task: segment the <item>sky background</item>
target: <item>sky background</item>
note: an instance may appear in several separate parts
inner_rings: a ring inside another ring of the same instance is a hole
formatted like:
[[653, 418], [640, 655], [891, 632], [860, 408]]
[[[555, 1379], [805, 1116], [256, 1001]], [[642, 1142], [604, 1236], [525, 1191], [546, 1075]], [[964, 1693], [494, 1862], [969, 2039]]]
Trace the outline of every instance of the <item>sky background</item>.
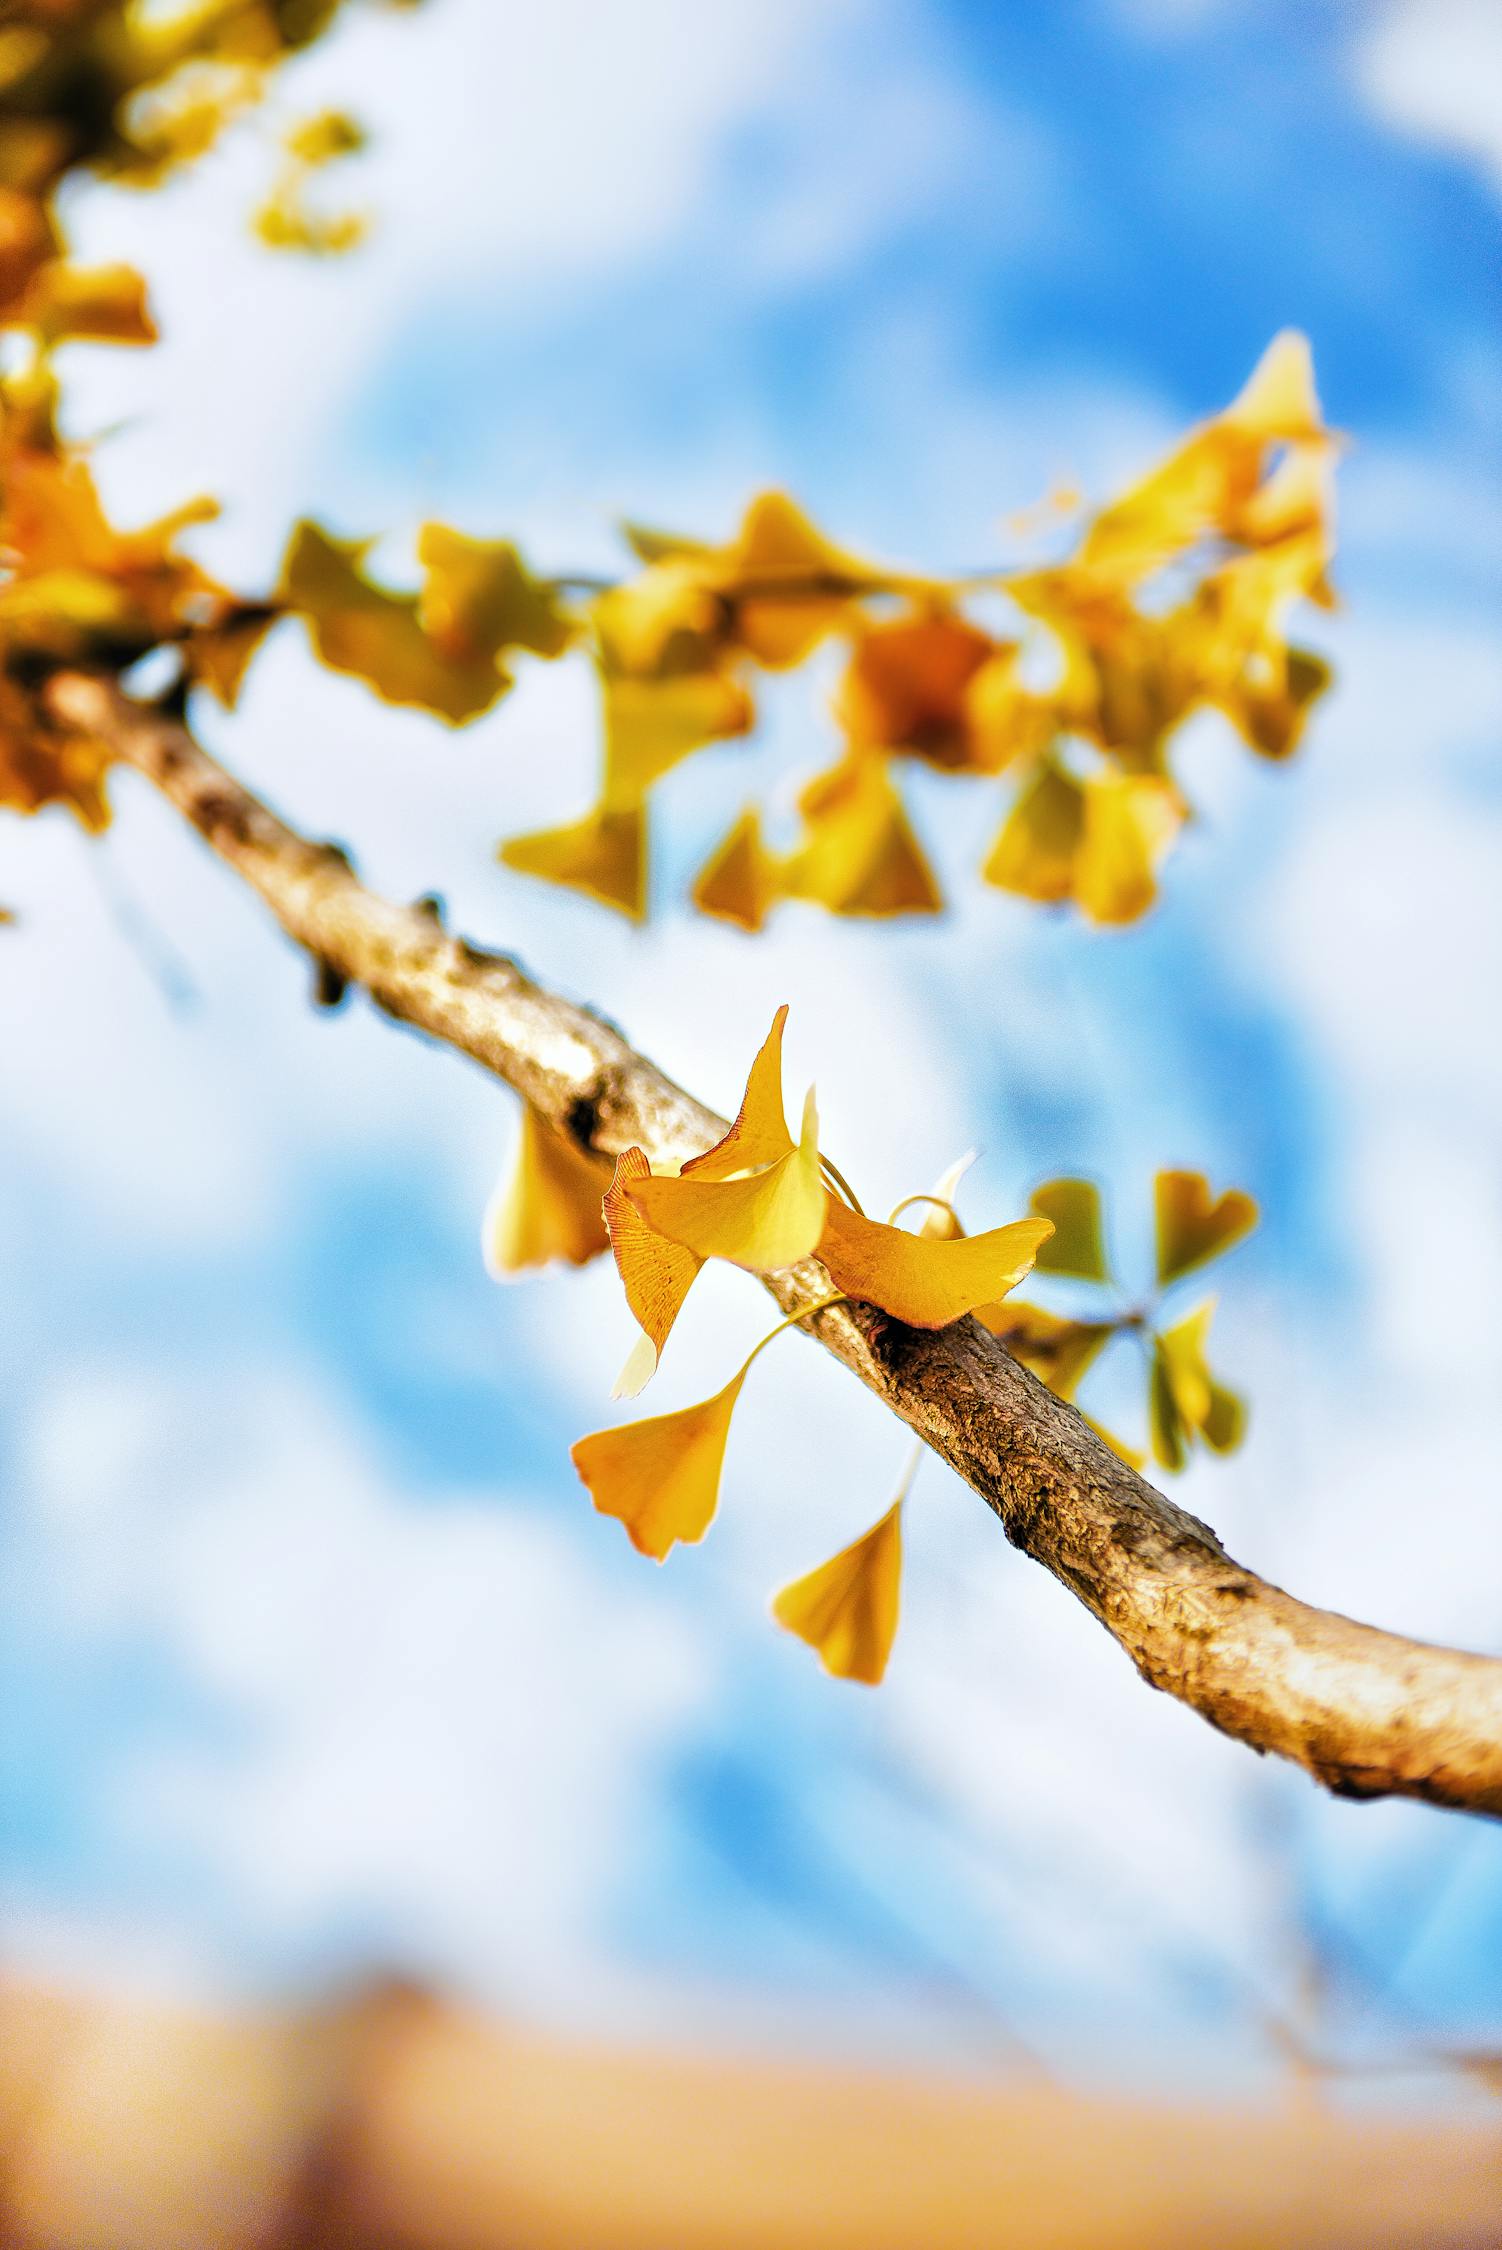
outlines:
[[[1310, 625], [1340, 676], [1295, 764], [1271, 769], [1210, 723], [1186, 740], [1185, 775], [1203, 814], [1146, 925], [1098, 934], [983, 889], [972, 873], [998, 812], [988, 793], [917, 776], [912, 809], [955, 903], [943, 922], [879, 930], [791, 909], [757, 942], [688, 915], [681, 889], [753, 784], [782, 804], [830, 742], [818, 668], [768, 692], [763, 746], [702, 757], [663, 790], [657, 916], [642, 933], [494, 865], [493, 839], [583, 810], [597, 750], [588, 676], [535, 666], [499, 713], [454, 736], [315, 668], [294, 625], [273, 637], [234, 720], [204, 714], [205, 736], [305, 827], [346, 837], [379, 888], [445, 893], [457, 925], [600, 1005], [696, 1093], [730, 1107], [776, 1004], [790, 1001], [789, 1084], [817, 1078], [827, 1145], [888, 1204], [978, 1145], [966, 1209], [977, 1224], [1013, 1215], [1037, 1178], [1085, 1168], [1106, 1185], [1122, 1268], [1145, 1279], [1152, 1170], [1179, 1163], [1256, 1192], [1265, 1225], [1218, 1278], [1217, 1363], [1254, 1401], [1247, 1448], [1174, 1487], [1246, 1561], [1306, 1597], [1408, 1632], [1502, 1650], [1495, 1276], [1502, 1266], [1501, 356], [1501, 20], [1487, 0], [988, 0], [554, 0], [435, 0], [414, 18], [364, 11], [281, 83], [280, 120], [335, 99], [372, 125], [370, 246], [333, 269], [271, 259], [244, 234], [271, 156], [249, 133], [158, 197], [87, 192], [72, 210], [79, 250], [145, 266], [166, 340], [151, 354], [75, 351], [69, 391], [113, 508], [138, 519], [206, 489], [227, 505], [197, 551], [245, 585], [265, 582], [296, 513], [402, 542], [427, 515], [521, 540], [544, 567], [609, 568], [622, 513], [720, 536], [755, 488], [787, 484], [843, 542], [939, 569], [1010, 556], [1008, 517], [1066, 477], [1098, 497], [1234, 391], [1279, 326], [1309, 331], [1329, 417], [1345, 430], [1338, 615]], [[1502, 2040], [1502, 1834], [1412, 1808], [1331, 1804], [1142, 1688], [1108, 1639], [935, 1462], [916, 1487], [897, 1656], [879, 1694], [834, 1684], [765, 1618], [767, 1593], [871, 1522], [901, 1471], [902, 1434], [821, 1355], [787, 1341], [747, 1386], [712, 1539], [655, 1571], [586, 1503], [566, 1445], [602, 1418], [630, 1324], [607, 1270], [498, 1289], [479, 1266], [478, 1216], [517, 1131], [507, 1094], [365, 1013], [313, 1014], [306, 969], [162, 806], [126, 777], [102, 847], [58, 816], [0, 825], [0, 894], [23, 914], [0, 957], [0, 1950], [24, 1970], [226, 1993], [308, 1991], [392, 1965], [503, 2010], [592, 2030], [992, 2064], [1024, 2045], [1067, 2072], [1237, 2084], [1272, 2066], [1266, 2019], [1323, 1962], [1328, 2035], [1358, 2055]], [[754, 1286], [709, 1273], [672, 1351], [663, 1406], [716, 1388], [765, 1321]], [[1089, 1394], [1131, 1424], [1129, 1367]]]

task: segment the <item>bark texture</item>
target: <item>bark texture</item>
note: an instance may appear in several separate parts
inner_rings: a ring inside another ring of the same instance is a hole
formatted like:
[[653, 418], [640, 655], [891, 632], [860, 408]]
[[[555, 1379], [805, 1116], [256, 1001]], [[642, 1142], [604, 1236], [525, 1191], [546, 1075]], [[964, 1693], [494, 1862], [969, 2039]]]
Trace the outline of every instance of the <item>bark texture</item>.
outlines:
[[[1120, 1461], [1084, 1424], [970, 1318], [939, 1332], [912, 1331], [866, 1305], [847, 1304], [811, 1317], [807, 1329], [976, 1490], [998, 1516], [1011, 1542], [1049, 1571], [1099, 1619], [1150, 1684], [1175, 1696], [1229, 1736], [1294, 1762], [1337, 1795], [1365, 1798], [1395, 1795], [1502, 1817], [1502, 1660], [1414, 1642], [1304, 1604], [1233, 1561], [1212, 1532]], [[100, 740], [157, 786], [315, 961], [325, 989], [358, 984], [384, 1012], [467, 1055], [512, 1087], [577, 1144], [609, 1157], [636, 1143], [655, 1161], [679, 1161], [712, 1145], [725, 1122], [665, 1077], [603, 1017], [536, 984], [517, 963], [448, 933], [435, 901], [395, 906], [364, 888], [341, 848], [308, 840], [282, 822], [211, 758], [176, 721], [86, 674], [57, 674], [46, 695], [54, 722]], [[828, 1277], [811, 1261], [767, 1283], [785, 1312], [829, 1294]]]

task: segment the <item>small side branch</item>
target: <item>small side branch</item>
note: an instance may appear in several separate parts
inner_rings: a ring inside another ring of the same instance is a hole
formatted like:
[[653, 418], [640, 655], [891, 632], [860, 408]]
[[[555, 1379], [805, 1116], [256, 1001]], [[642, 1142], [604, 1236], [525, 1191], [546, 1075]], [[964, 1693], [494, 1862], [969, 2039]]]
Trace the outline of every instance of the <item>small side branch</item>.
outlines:
[[[1239, 1741], [1295, 1762], [1331, 1791], [1350, 1797], [1402, 1796], [1502, 1817], [1502, 1660], [1412, 1642], [1304, 1604], [1231, 1560], [1212, 1531], [1140, 1478], [972, 1319], [938, 1332], [911, 1331], [862, 1304], [840, 1303], [809, 1318], [807, 1329], [982, 1496], [1015, 1545], [1051, 1572], [1109, 1630], [1142, 1676]], [[100, 741], [154, 783], [314, 960], [326, 988], [357, 984], [390, 1016], [467, 1055], [515, 1089], [558, 1129], [606, 1157], [638, 1144], [654, 1162], [679, 1162], [713, 1144], [725, 1123], [664, 1076], [599, 1015], [536, 984], [516, 962], [449, 935], [433, 899], [398, 907], [366, 890], [339, 847], [311, 842], [286, 825], [211, 758], [173, 718], [132, 701], [105, 679], [65, 672], [46, 691], [52, 719]], [[831, 1293], [827, 1275], [812, 1261], [767, 1283], [785, 1313], [804, 1310]]]

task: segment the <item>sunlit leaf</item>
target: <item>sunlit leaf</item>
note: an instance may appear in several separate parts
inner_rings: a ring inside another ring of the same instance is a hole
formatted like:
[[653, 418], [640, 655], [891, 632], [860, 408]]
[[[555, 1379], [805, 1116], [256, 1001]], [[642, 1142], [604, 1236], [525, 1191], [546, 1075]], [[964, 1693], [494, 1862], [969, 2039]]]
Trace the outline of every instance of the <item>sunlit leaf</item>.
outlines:
[[490, 649], [452, 656], [440, 649], [421, 626], [419, 597], [391, 592], [374, 584], [360, 567], [372, 542], [337, 540], [305, 520], [295, 527], [282, 567], [278, 599], [305, 617], [319, 659], [332, 669], [357, 676], [390, 704], [426, 709], [454, 726], [473, 718], [498, 700], [511, 682]]
[[[1165, 1393], [1152, 1407], [1156, 1426], [1177, 1419], [1179, 1439], [1184, 1447], [1195, 1434], [1216, 1452], [1230, 1452], [1240, 1442], [1245, 1426], [1245, 1403], [1238, 1395], [1217, 1381], [1208, 1365], [1207, 1348], [1214, 1307], [1213, 1298], [1155, 1338], [1153, 1370], [1154, 1391]], [[1164, 1449], [1159, 1456], [1167, 1467], [1179, 1466]], [[1170, 1451], [1173, 1440], [1170, 1434], [1164, 1442]]]
[[1084, 785], [1084, 823], [1074, 870], [1075, 895], [1082, 912], [1098, 925], [1123, 925], [1141, 918], [1157, 897], [1157, 868], [1179, 832], [1183, 819], [1182, 800], [1173, 784], [1149, 775], [1094, 774]]
[[704, 914], [731, 922], [750, 933], [760, 931], [781, 894], [780, 864], [764, 845], [759, 814], [754, 806], [746, 806], [695, 878], [691, 891], [692, 902]]
[[47, 264], [38, 272], [17, 314], [47, 344], [84, 341], [146, 346], [157, 341], [158, 333], [148, 308], [145, 280], [134, 268], [123, 264], [82, 268], [60, 258]]
[[975, 1236], [944, 1241], [864, 1218], [832, 1198], [818, 1255], [837, 1287], [853, 1297], [872, 1303], [910, 1325], [938, 1329], [981, 1305], [1004, 1297], [1032, 1269], [1039, 1244], [1053, 1231], [1050, 1220], [1030, 1218]]
[[483, 1219], [482, 1241], [486, 1267], [497, 1279], [558, 1260], [583, 1265], [608, 1247], [608, 1239], [602, 1207], [609, 1167], [582, 1151], [545, 1121], [531, 1105], [524, 1103], [517, 1152], [512, 1166], [497, 1188]]
[[782, 878], [786, 896], [815, 902], [841, 915], [879, 917], [940, 912], [943, 896], [883, 760], [859, 752], [844, 759], [808, 785], [798, 800], [804, 823], [803, 838], [785, 863]]
[[975, 1309], [975, 1317], [1004, 1343], [1009, 1352], [1060, 1397], [1072, 1400], [1078, 1385], [1116, 1330], [1110, 1321], [1085, 1321], [1056, 1314], [1025, 1301], [1010, 1298], [1003, 1303], [980, 1304]]
[[[750, 503], [735, 541], [721, 555], [717, 579], [721, 590], [735, 605], [735, 640], [750, 656], [767, 668], [788, 668], [801, 664], [825, 634], [841, 623], [849, 608], [850, 592], [870, 579], [869, 568], [826, 539], [787, 495], [771, 490]], [[783, 601], [767, 590], [785, 579], [805, 589]], [[825, 598], [815, 598], [821, 580], [837, 590]]]
[[577, 628], [552, 586], [530, 574], [512, 542], [477, 540], [432, 521], [420, 529], [416, 552], [425, 574], [417, 610], [424, 631], [448, 661], [462, 661], [521, 649], [544, 659], [556, 658], [571, 644]]
[[637, 806], [654, 783], [683, 760], [712, 741], [746, 734], [754, 723], [754, 707], [745, 689], [727, 675], [711, 670], [641, 677], [620, 670], [606, 657], [601, 664], [605, 744], [604, 800], [613, 807]]
[[770, 1605], [776, 1621], [815, 1649], [825, 1670], [834, 1676], [874, 1685], [884, 1678], [898, 1622], [902, 1551], [901, 1530], [902, 1501], [896, 1502], [871, 1529], [822, 1566], [782, 1588]]
[[1090, 1180], [1063, 1178], [1040, 1184], [1031, 1197], [1029, 1210], [1052, 1221], [1054, 1232], [1040, 1244], [1036, 1259], [1037, 1269], [1104, 1283], [1111, 1278], [1104, 1242], [1100, 1189]]
[[805, 1106], [800, 1142], [777, 1160], [752, 1173], [723, 1180], [712, 1176], [636, 1179], [625, 1184], [629, 1199], [654, 1230], [706, 1259], [714, 1256], [758, 1272], [781, 1271], [811, 1254], [820, 1240], [829, 1199], [818, 1160], [816, 1111], [811, 1093]]
[[1158, 1282], [1165, 1286], [1211, 1260], [1244, 1238], [1258, 1223], [1258, 1207], [1252, 1197], [1239, 1189], [1228, 1189], [1213, 1200], [1204, 1174], [1166, 1169], [1156, 1174], [1155, 1201]]
[[627, 1191], [632, 1183], [650, 1177], [650, 1163], [638, 1147], [623, 1152], [603, 1201], [603, 1216], [626, 1300], [643, 1333], [615, 1384], [614, 1396], [635, 1397], [655, 1373], [671, 1329], [704, 1261], [691, 1251], [657, 1233], [634, 1207]]
[[965, 1230], [953, 1206], [960, 1184], [977, 1159], [977, 1151], [971, 1150], [955, 1160], [938, 1179], [930, 1196], [921, 1203], [920, 1234], [940, 1240], [952, 1240], [963, 1237]]
[[704, 1401], [684, 1409], [597, 1432], [576, 1442], [570, 1456], [598, 1511], [621, 1520], [637, 1550], [661, 1562], [675, 1542], [694, 1543], [702, 1538], [716, 1511], [724, 1452], [733, 1413], [746, 1373], [744, 1366], [721, 1391]]
[[1295, 329], [1282, 330], [1272, 339], [1240, 393], [1221, 418], [1224, 423], [1261, 441], [1300, 442], [1324, 436], [1325, 426], [1315, 386], [1311, 349], [1307, 337]]
[[778, 1007], [768, 1034], [751, 1065], [741, 1105], [727, 1133], [712, 1148], [686, 1162], [681, 1168], [682, 1176], [716, 1181], [771, 1165], [793, 1153], [795, 1145], [787, 1125], [783, 1091], [782, 1056], [788, 1005]]
[[1161, 1342], [1154, 1345], [1149, 1377], [1149, 1425], [1153, 1455], [1161, 1466], [1173, 1472], [1181, 1471], [1188, 1459], [1188, 1436], [1175, 1396], [1169, 1368]]
[[1080, 784], [1050, 760], [1022, 789], [981, 870], [984, 879], [998, 888], [1043, 903], [1061, 903], [1073, 894], [1076, 861], [1084, 829], [1084, 794]]
[[638, 805], [615, 809], [599, 806], [576, 822], [506, 840], [498, 848], [497, 857], [513, 870], [575, 889], [636, 921], [644, 920], [647, 907], [647, 836], [645, 811]]
[[836, 696], [836, 714], [852, 746], [907, 754], [943, 768], [960, 769], [975, 762], [969, 726], [969, 694], [978, 672], [996, 650], [992, 638], [951, 611], [935, 610], [868, 626], [860, 635]]

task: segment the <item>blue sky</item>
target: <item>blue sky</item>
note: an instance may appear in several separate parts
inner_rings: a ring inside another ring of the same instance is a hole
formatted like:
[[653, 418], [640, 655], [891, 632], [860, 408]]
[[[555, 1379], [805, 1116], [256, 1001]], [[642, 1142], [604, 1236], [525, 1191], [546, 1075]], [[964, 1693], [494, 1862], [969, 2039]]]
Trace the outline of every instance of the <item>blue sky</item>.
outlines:
[[[1330, 416], [1348, 430], [1338, 617], [1316, 624], [1341, 680], [1297, 765], [1271, 771], [1208, 726], [1185, 749], [1203, 820], [1142, 929], [1097, 936], [981, 891], [971, 875], [997, 808], [922, 776], [912, 803], [957, 904], [943, 924], [880, 933], [793, 913], [757, 945], [690, 921], [673, 899], [741, 797], [740, 750], [699, 761], [664, 794], [662, 914], [641, 936], [493, 866], [492, 839], [583, 807], [594, 747], [587, 683], [569, 668], [533, 675], [497, 717], [454, 739], [316, 672], [287, 628], [217, 743], [310, 828], [346, 833], [383, 887], [444, 890], [463, 925], [608, 1008], [669, 1068], [723, 1106], [782, 998], [795, 1080], [817, 1076], [831, 1146], [891, 1201], [978, 1144], [973, 1210], [1001, 1212], [1044, 1173], [1084, 1165], [1108, 1184], [1123, 1260], [1143, 1263], [1151, 1170], [1185, 1162], [1258, 1193], [1266, 1225], [1224, 1278], [1219, 1353], [1255, 1402], [1247, 1452], [1184, 1483], [1236, 1552], [1304, 1594], [1415, 1632], [1502, 1646], [1502, 1530], [1494, 1507], [1502, 1068], [1490, 1024], [1499, 960], [1498, 150], [1476, 118], [1487, 26], [1465, 0], [1337, 6], [1102, 0], [1072, 6], [566, 4], [547, 15], [439, 0], [422, 17], [355, 21], [287, 92], [290, 109], [337, 96], [373, 121], [371, 247], [332, 274], [274, 264], [241, 240], [266, 153], [234, 147], [162, 199], [81, 202], [82, 245], [153, 273], [167, 342], [132, 361], [80, 353], [74, 405], [120, 512], [147, 514], [204, 485], [228, 502], [204, 556], [252, 580], [302, 508], [397, 537], [433, 511], [576, 566], [606, 561], [622, 510], [716, 533], [757, 485], [784, 481], [851, 542], [938, 565], [1008, 553], [1004, 519], [1067, 474], [1098, 493], [1232, 391], [1276, 327], [1308, 328]], [[515, 1119], [493, 1087], [360, 1013], [314, 1019], [300, 966], [145, 794], [125, 785], [104, 860], [52, 819], [0, 831], [0, 893], [24, 910], [0, 979], [0, 1286], [6, 1306], [0, 1879], [14, 1957], [75, 1972], [279, 1988], [396, 1962], [552, 2020], [991, 2059], [1019, 2036], [1067, 2067], [1244, 2072], [1266, 2060], [1258, 2009], [1296, 1981], [1298, 1926], [1375, 1966], [1336, 2002], [1351, 2041], [1502, 2037], [1502, 1856], [1489, 1831], [1405, 1809], [1326, 1805], [1142, 1689], [1096, 1629], [935, 1465], [917, 1489], [900, 1655], [880, 1696], [835, 1688], [764, 1620], [766, 1591], [868, 1523], [901, 1466], [901, 1441], [877, 1410], [790, 1339], [748, 1389], [714, 1539], [656, 1573], [584, 1505], [565, 1446], [603, 1412], [627, 1325], [606, 1273], [498, 1291], [478, 1266], [477, 1218]], [[775, 793], [826, 753], [818, 678], [778, 685], [752, 773]], [[760, 1311], [727, 1277], [676, 1350], [675, 1400], [722, 1380]], [[118, 923], [144, 913], [190, 989], [175, 1006]]]

